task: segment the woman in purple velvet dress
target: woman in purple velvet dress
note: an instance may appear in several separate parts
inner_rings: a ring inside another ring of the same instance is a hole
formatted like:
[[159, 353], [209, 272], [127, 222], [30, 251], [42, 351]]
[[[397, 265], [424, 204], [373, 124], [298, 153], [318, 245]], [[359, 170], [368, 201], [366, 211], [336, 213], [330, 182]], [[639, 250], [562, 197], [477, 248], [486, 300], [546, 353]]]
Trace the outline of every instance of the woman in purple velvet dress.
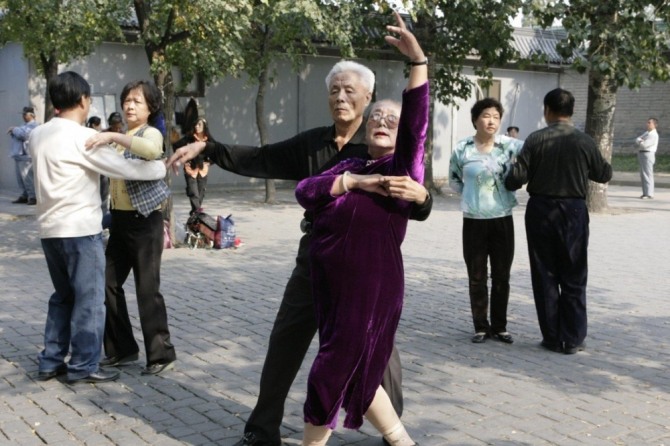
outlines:
[[423, 158], [428, 119], [429, 102], [426, 59], [416, 39], [407, 29], [397, 13], [398, 26], [387, 26], [388, 31], [398, 34], [399, 38], [387, 36], [386, 41], [408, 56], [411, 68], [407, 88], [403, 94], [402, 115], [400, 104], [387, 99], [373, 104], [367, 123], [366, 136], [371, 160], [349, 159], [320, 175], [302, 180], [295, 191], [300, 204], [314, 214], [310, 254], [314, 297], [318, 320], [320, 348], [309, 375], [307, 398], [304, 408], [305, 426], [303, 445], [324, 445], [337, 423], [339, 408], [344, 407], [347, 413], [343, 427], [357, 429], [363, 424], [363, 415], [380, 431], [388, 443], [394, 446], [414, 445], [396, 414], [385, 391], [380, 386], [384, 370], [391, 353], [403, 303], [404, 287], [404, 270], [400, 247], [405, 235], [411, 203], [395, 197], [394, 190], [387, 185], [393, 176], [409, 176], [421, 184], [424, 175]]

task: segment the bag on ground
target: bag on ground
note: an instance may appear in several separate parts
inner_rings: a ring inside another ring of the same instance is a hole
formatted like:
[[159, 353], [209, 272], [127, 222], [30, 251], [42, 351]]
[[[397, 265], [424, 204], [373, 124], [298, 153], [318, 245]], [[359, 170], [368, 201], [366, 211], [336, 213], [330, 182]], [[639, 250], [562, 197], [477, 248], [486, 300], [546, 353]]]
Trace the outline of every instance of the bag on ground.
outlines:
[[223, 249], [235, 247], [236, 233], [235, 228], [235, 224], [232, 218], [232, 213], [226, 217], [218, 216], [217, 221], [217, 228], [214, 240], [214, 249]]

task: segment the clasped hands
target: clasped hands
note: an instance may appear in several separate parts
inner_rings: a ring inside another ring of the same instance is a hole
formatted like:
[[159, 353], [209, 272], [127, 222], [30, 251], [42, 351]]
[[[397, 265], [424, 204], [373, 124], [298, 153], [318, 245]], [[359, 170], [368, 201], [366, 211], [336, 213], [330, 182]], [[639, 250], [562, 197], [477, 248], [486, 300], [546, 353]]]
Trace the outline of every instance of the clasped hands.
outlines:
[[425, 187], [408, 176], [383, 176], [379, 174], [371, 175], [350, 175], [356, 179], [356, 187], [365, 191], [419, 204], [423, 204], [428, 199], [428, 192]]

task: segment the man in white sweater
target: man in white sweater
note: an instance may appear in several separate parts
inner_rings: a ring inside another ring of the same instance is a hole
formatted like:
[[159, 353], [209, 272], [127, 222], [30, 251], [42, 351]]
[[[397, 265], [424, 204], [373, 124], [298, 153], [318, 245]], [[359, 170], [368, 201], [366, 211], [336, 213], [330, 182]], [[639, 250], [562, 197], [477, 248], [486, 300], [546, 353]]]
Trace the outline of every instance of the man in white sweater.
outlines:
[[[69, 383], [98, 383], [117, 379], [120, 373], [102, 370], [99, 366], [105, 320], [104, 291], [104, 277], [105, 259], [102, 238], [102, 217], [100, 193], [100, 174], [113, 178], [140, 180], [155, 180], [165, 177], [166, 171], [164, 162], [126, 159], [110, 147], [105, 146], [92, 150], [85, 150], [84, 142], [97, 131], [83, 126], [88, 116], [91, 99], [90, 85], [79, 74], [69, 71], [60, 74], [48, 84], [49, 96], [59, 115], [32, 131], [29, 142], [34, 167], [38, 218], [41, 242], [55, 291], [50, 297], [45, 332], [45, 348], [39, 355], [38, 379], [47, 380], [66, 373]], [[69, 351], [71, 355], [69, 362], [64, 363]]]

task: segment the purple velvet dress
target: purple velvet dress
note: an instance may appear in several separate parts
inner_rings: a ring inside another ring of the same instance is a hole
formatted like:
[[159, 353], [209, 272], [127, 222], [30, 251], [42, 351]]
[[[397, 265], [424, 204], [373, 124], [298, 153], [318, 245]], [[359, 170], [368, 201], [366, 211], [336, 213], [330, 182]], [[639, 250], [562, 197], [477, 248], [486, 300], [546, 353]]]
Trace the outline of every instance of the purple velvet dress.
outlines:
[[344, 423], [345, 428], [359, 428], [380, 384], [394, 344], [394, 339], [402, 308], [404, 291], [404, 270], [400, 246], [404, 239], [412, 203], [356, 189], [335, 198], [329, 193], [336, 176], [347, 170], [357, 174], [408, 175], [418, 182], [423, 182], [424, 169], [423, 160], [429, 108], [428, 83], [403, 93], [403, 101], [395, 153], [373, 161], [350, 159], [319, 175], [302, 180], [295, 191], [298, 201], [305, 209], [315, 212], [310, 250], [313, 290], [319, 333], [320, 347], [309, 374], [307, 397], [304, 407], [304, 420], [314, 425], [336, 427], [340, 407], [344, 407], [347, 413]]

